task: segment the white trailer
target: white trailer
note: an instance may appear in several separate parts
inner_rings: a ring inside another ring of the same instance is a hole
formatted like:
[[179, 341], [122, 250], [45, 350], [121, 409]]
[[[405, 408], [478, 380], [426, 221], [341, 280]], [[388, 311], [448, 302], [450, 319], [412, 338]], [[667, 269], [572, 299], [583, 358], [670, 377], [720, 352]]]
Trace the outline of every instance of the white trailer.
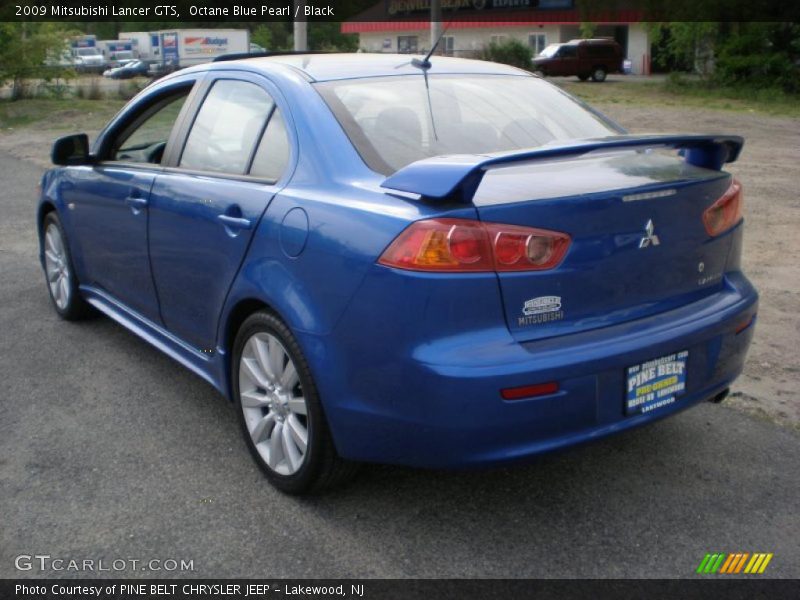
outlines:
[[138, 54], [138, 58], [147, 62], [161, 62], [160, 38], [158, 32], [149, 32], [144, 31], [140, 32], [121, 32], [119, 35], [120, 40], [126, 40], [131, 42], [135, 47]]
[[234, 53], [249, 53], [249, 31], [245, 29], [187, 29], [185, 30], [164, 30], [157, 32], [161, 50], [161, 61], [166, 66], [176, 66], [181, 68], [212, 61], [219, 56]]

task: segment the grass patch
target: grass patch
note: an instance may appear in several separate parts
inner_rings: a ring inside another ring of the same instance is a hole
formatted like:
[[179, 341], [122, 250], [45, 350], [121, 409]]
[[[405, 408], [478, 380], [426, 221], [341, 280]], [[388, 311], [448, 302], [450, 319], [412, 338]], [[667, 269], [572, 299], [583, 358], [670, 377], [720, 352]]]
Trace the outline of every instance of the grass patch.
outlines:
[[76, 98], [68, 99], [30, 99], [14, 101], [0, 101], [0, 131], [21, 128], [35, 128], [46, 130], [83, 131], [100, 129], [125, 104], [124, 100], [114, 99], [91, 100]]
[[568, 92], [592, 104], [604, 104], [650, 106], [695, 107], [746, 112], [795, 117], [800, 117], [800, 96], [787, 94], [779, 89], [766, 88], [756, 89], [742, 87], [736, 88], [712, 86], [704, 82], [677, 78], [669, 78], [664, 81], [655, 81], [651, 82], [610, 80], [602, 84], [555, 79], [551, 80]]

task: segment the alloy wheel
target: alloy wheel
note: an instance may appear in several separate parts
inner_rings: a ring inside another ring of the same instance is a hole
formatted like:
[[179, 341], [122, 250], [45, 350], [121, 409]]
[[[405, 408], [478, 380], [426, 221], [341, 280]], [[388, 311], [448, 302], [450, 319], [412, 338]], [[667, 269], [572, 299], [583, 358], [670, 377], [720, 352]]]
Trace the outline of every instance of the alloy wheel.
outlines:
[[47, 279], [51, 295], [56, 305], [60, 310], [64, 310], [69, 303], [71, 290], [71, 275], [63, 239], [60, 230], [55, 224], [51, 223], [47, 227], [45, 234], [45, 246], [44, 250]]
[[270, 469], [281, 475], [292, 475], [300, 469], [307, 455], [308, 443], [308, 408], [295, 364], [280, 341], [271, 333], [259, 332], [251, 336], [244, 345], [239, 366], [239, 385], [240, 401], [247, 430], [257, 451]]

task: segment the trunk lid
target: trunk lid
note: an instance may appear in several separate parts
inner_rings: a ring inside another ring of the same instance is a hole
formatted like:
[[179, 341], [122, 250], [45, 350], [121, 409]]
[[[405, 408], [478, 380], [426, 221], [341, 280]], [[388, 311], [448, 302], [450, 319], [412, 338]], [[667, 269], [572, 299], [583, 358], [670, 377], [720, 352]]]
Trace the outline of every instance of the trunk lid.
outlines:
[[520, 342], [603, 327], [666, 311], [720, 290], [731, 239], [727, 234], [712, 239], [705, 230], [701, 214], [727, 190], [731, 179], [727, 173], [692, 165], [675, 156], [640, 150], [615, 150], [539, 163], [506, 166], [487, 171], [473, 198], [480, 220], [567, 232], [573, 239], [569, 250], [561, 264], [550, 271], [500, 272], [498, 276], [509, 330]]

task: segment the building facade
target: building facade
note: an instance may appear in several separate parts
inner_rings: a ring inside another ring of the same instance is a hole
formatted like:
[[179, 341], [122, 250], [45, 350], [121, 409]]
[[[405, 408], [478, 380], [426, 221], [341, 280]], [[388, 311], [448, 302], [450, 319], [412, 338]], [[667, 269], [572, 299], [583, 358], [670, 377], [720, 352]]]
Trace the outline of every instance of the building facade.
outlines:
[[[641, 21], [642, 13], [636, 10], [609, 11], [588, 15], [577, 10], [572, 0], [442, 0], [442, 7], [452, 9], [443, 14], [442, 20], [447, 29], [440, 45], [440, 51], [451, 56], [474, 57], [485, 45], [509, 39], [517, 39], [530, 47], [535, 56], [548, 44], [564, 42], [581, 37], [581, 21], [593, 22], [592, 37], [613, 37], [622, 47], [634, 74], [649, 74], [651, 46], [647, 24]], [[426, 53], [430, 46], [430, 2], [426, 0], [387, 0], [383, 12], [365, 13], [358, 19], [342, 23], [342, 32], [359, 34], [359, 49], [368, 52]]]

